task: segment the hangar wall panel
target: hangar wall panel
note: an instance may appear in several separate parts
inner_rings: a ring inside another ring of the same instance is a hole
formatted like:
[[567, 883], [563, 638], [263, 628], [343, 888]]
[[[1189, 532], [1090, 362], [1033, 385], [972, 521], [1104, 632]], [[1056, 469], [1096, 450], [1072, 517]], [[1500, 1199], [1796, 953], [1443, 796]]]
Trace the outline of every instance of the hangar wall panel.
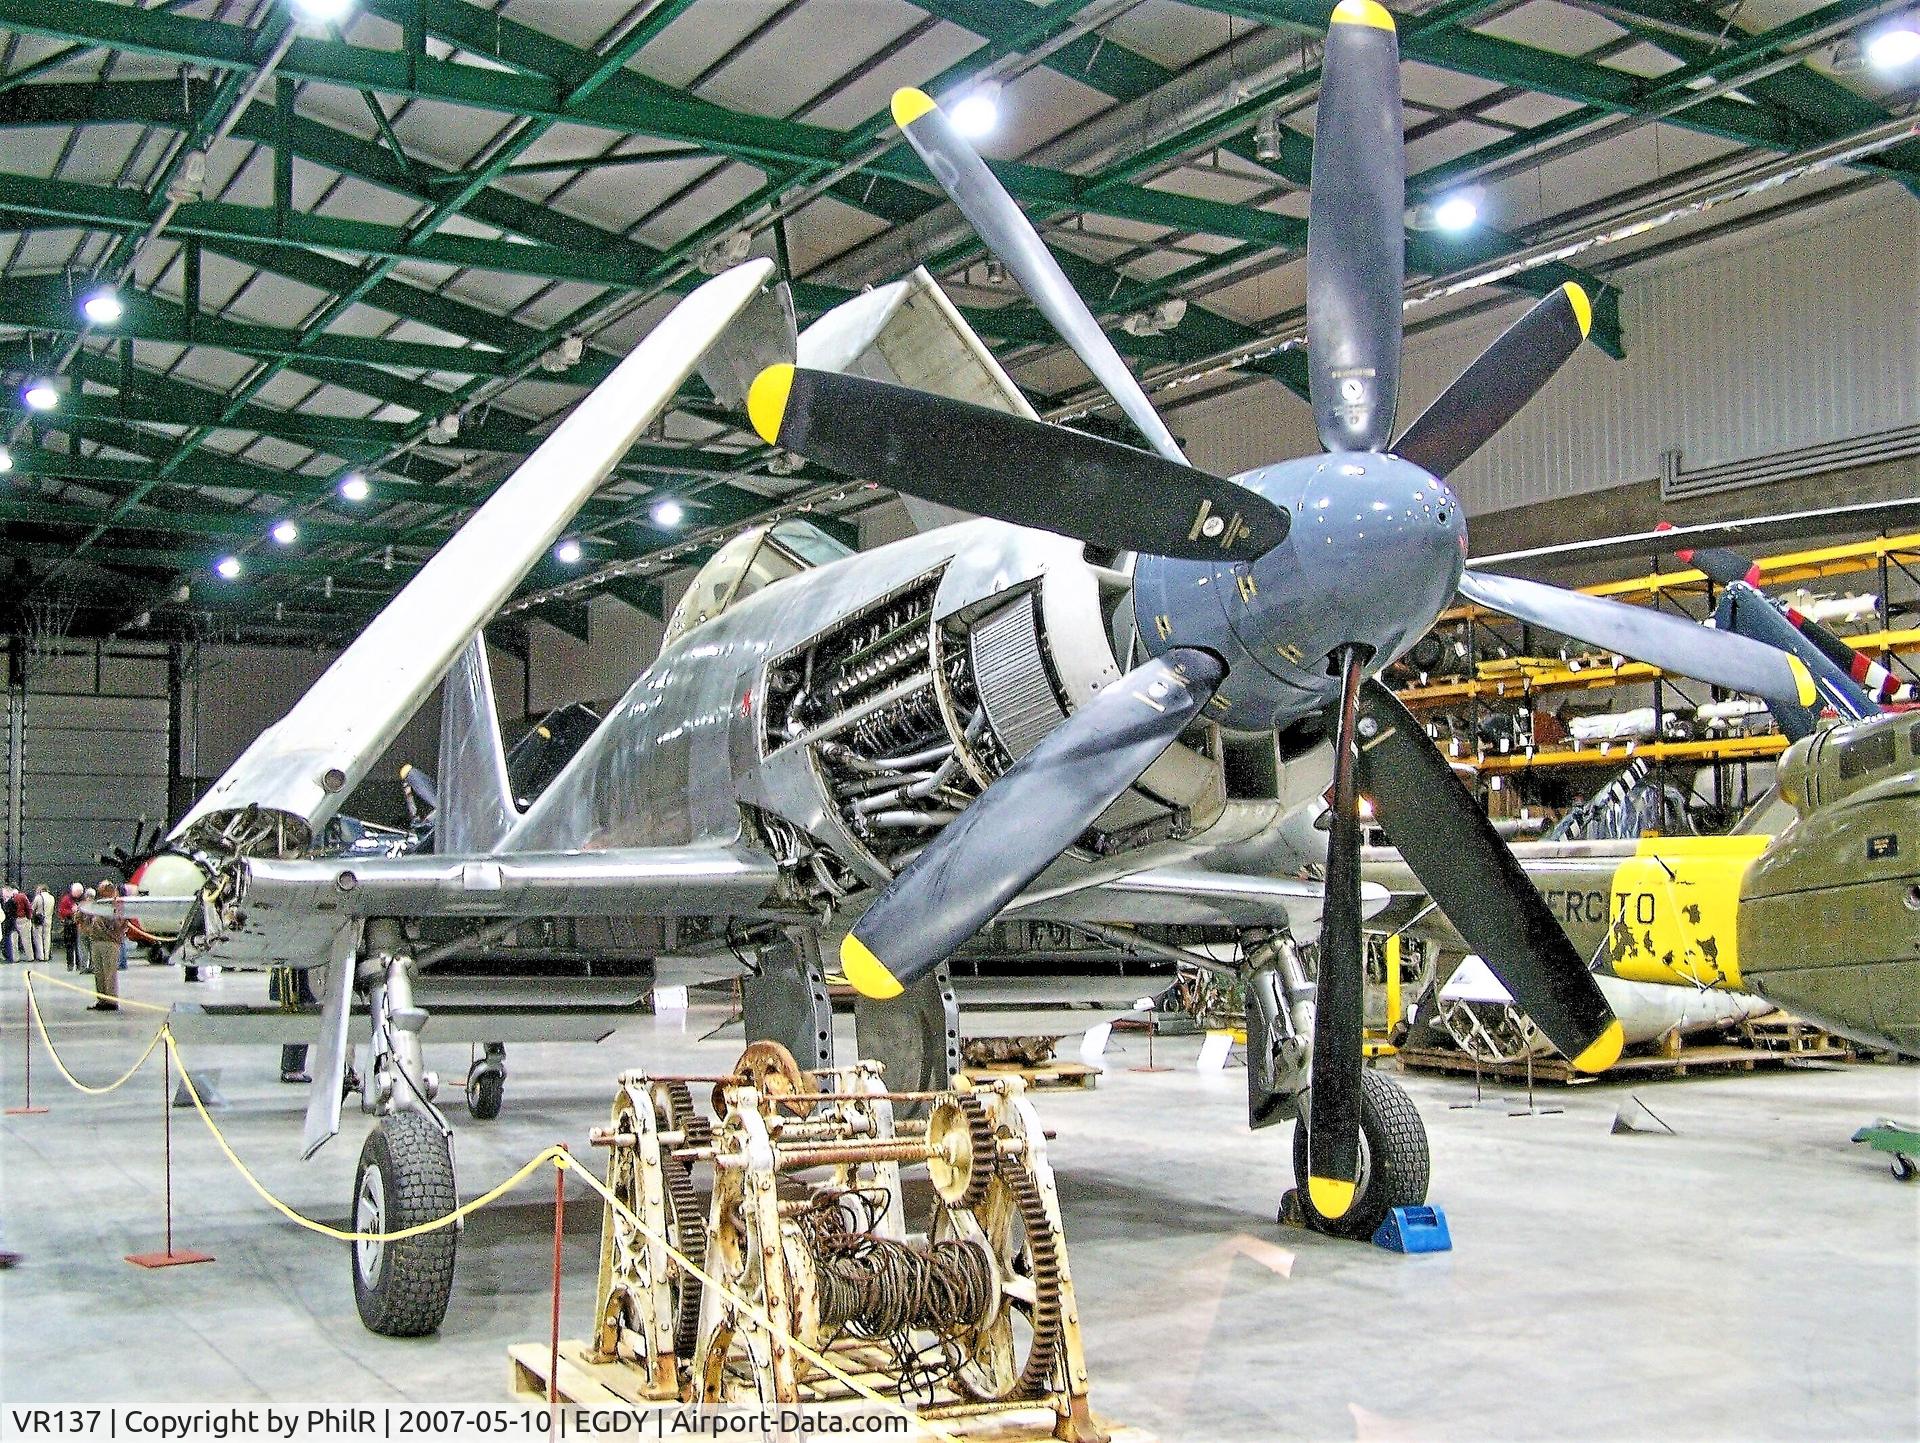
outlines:
[[18, 766], [8, 757], [8, 812], [19, 820], [17, 838], [10, 837], [9, 878], [59, 888], [74, 880], [97, 881], [103, 870], [98, 853], [130, 844], [137, 823], [158, 824], [168, 813], [170, 727], [166, 657], [86, 654], [30, 663], [25, 687], [16, 691]]
[[[1659, 477], [1663, 452], [1677, 449], [1687, 471], [1826, 441], [1858, 437], [1920, 422], [1920, 205], [1890, 183], [1758, 230], [1738, 233], [1625, 271], [1622, 311], [1628, 355], [1620, 362], [1586, 346], [1500, 436], [1451, 478], [1472, 513], [1490, 512]], [[1306, 406], [1276, 385], [1264, 384], [1182, 414], [1177, 425], [1201, 465], [1236, 469], [1313, 448]], [[1404, 367], [1400, 416], [1404, 425], [1525, 309], [1516, 304], [1410, 340]]]

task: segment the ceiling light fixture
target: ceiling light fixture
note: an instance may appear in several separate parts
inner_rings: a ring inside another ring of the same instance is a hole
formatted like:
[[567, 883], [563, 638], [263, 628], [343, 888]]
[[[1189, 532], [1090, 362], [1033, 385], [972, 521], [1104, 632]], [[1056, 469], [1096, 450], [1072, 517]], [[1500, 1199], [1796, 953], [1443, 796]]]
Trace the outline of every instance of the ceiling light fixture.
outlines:
[[352, 10], [354, 0], [294, 0], [294, 8], [306, 19], [319, 23], [327, 23], [339, 20]]
[[1887, 71], [1904, 69], [1920, 59], [1920, 18], [1908, 17], [1875, 32], [1866, 39], [1864, 48], [1866, 61], [1874, 70]]
[[285, 546], [291, 545], [298, 539], [299, 531], [296, 523], [289, 519], [283, 519], [273, 527], [270, 534], [273, 540], [280, 545]]
[[1441, 231], [1457, 233], [1468, 229], [1478, 221], [1485, 192], [1484, 186], [1472, 185], [1450, 192], [1443, 196], [1420, 200], [1408, 208], [1405, 219], [1408, 228], [1420, 231]]
[[953, 106], [950, 112], [951, 123], [961, 135], [972, 138], [984, 137], [995, 129], [999, 120], [999, 103], [1002, 87], [996, 80], [977, 84]]
[[339, 492], [344, 499], [354, 502], [366, 500], [370, 493], [370, 485], [366, 477], [361, 472], [353, 472], [346, 476], [339, 485]]
[[22, 394], [24, 402], [30, 409], [41, 412], [49, 412], [59, 405], [60, 392], [56, 383], [51, 379], [40, 378], [32, 381], [25, 387]]
[[685, 509], [682, 503], [673, 498], [664, 498], [655, 502], [651, 509], [651, 516], [655, 525], [663, 529], [671, 529], [680, 525], [685, 518]]
[[237, 579], [242, 574], [242, 564], [237, 556], [228, 555], [221, 558], [216, 564], [214, 569], [219, 576], [227, 580]]
[[1278, 109], [1271, 109], [1262, 114], [1255, 128], [1254, 139], [1256, 159], [1264, 163], [1272, 163], [1283, 159], [1284, 131], [1281, 117]]
[[100, 285], [89, 292], [82, 301], [82, 311], [88, 321], [96, 325], [111, 326], [119, 322], [124, 314], [124, 305], [113, 285]]
[[1444, 199], [1435, 207], [1433, 216], [1435, 228], [1450, 232], [1461, 232], [1473, 226], [1479, 220], [1479, 206], [1477, 200], [1465, 194], [1455, 194]]
[[14, 463], [10, 448], [0, 444], [0, 476], [9, 473], [13, 470]]
[[580, 542], [576, 539], [570, 537], [562, 540], [555, 549], [555, 558], [564, 565], [576, 565], [582, 558], [582, 548]]

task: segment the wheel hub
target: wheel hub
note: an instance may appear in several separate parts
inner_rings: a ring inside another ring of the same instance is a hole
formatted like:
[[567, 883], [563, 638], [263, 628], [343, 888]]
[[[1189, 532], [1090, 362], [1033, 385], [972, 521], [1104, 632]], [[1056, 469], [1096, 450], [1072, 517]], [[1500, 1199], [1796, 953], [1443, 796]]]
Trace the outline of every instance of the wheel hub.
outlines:
[[[355, 1207], [354, 1228], [357, 1233], [376, 1234], [385, 1232], [385, 1209], [383, 1177], [377, 1165], [369, 1164], [364, 1168]], [[377, 1285], [384, 1256], [385, 1244], [378, 1240], [363, 1239], [355, 1242], [356, 1262], [363, 1279], [370, 1286]]]

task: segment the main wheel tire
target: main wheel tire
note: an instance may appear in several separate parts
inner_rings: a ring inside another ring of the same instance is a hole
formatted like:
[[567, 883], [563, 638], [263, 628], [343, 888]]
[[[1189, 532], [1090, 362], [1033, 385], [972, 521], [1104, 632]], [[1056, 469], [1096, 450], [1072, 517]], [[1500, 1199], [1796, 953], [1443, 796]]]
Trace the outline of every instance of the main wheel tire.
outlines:
[[[444, 1217], [458, 1206], [449, 1141], [429, 1118], [410, 1110], [385, 1116], [364, 1142], [355, 1176], [353, 1221], [355, 1232], [392, 1232]], [[454, 1274], [457, 1233], [452, 1225], [392, 1242], [351, 1244], [355, 1301], [363, 1324], [373, 1333], [395, 1337], [423, 1336], [436, 1331], [446, 1314]]]
[[478, 1069], [469, 1073], [465, 1090], [467, 1107], [471, 1116], [477, 1120], [495, 1120], [501, 1112], [504, 1094], [504, 1075], [497, 1070]]
[[1360, 1189], [1350, 1209], [1338, 1219], [1324, 1218], [1313, 1205], [1308, 1186], [1308, 1126], [1304, 1113], [1294, 1132], [1293, 1159], [1299, 1207], [1311, 1229], [1348, 1240], [1368, 1240], [1393, 1208], [1424, 1204], [1430, 1179], [1430, 1154], [1423, 1121], [1408, 1095], [1386, 1075], [1370, 1069], [1362, 1073]]

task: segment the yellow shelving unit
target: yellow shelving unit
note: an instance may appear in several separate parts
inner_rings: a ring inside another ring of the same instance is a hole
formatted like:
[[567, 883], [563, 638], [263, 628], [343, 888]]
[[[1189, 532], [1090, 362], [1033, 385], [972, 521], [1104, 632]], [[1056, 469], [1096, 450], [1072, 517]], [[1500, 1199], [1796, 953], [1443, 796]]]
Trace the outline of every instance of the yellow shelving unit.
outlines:
[[[1524, 704], [1539, 696], [1558, 692], [1599, 690], [1661, 681], [1667, 673], [1644, 663], [1599, 654], [1572, 659], [1512, 657], [1477, 662], [1473, 676], [1409, 687], [1397, 692], [1403, 703], [1416, 712], [1463, 703]], [[1735, 734], [1724, 737], [1682, 741], [1613, 741], [1498, 752], [1456, 751], [1445, 742], [1438, 743], [1455, 763], [1487, 776], [1566, 767], [1619, 766], [1633, 759], [1719, 763], [1770, 759], [1786, 749], [1786, 739], [1776, 734]], [[1889, 567], [1920, 568], [1920, 532], [1790, 552], [1757, 560], [1760, 585], [1789, 585], [1872, 571], [1880, 572], [1883, 586]], [[1678, 569], [1581, 587], [1583, 593], [1639, 604], [1663, 597], [1705, 593], [1709, 579], [1698, 569]], [[1920, 653], [1920, 627], [1852, 635], [1845, 639], [1855, 649], [1873, 656]], [[1467, 623], [1505, 615], [1471, 604], [1445, 610], [1435, 625]]]

